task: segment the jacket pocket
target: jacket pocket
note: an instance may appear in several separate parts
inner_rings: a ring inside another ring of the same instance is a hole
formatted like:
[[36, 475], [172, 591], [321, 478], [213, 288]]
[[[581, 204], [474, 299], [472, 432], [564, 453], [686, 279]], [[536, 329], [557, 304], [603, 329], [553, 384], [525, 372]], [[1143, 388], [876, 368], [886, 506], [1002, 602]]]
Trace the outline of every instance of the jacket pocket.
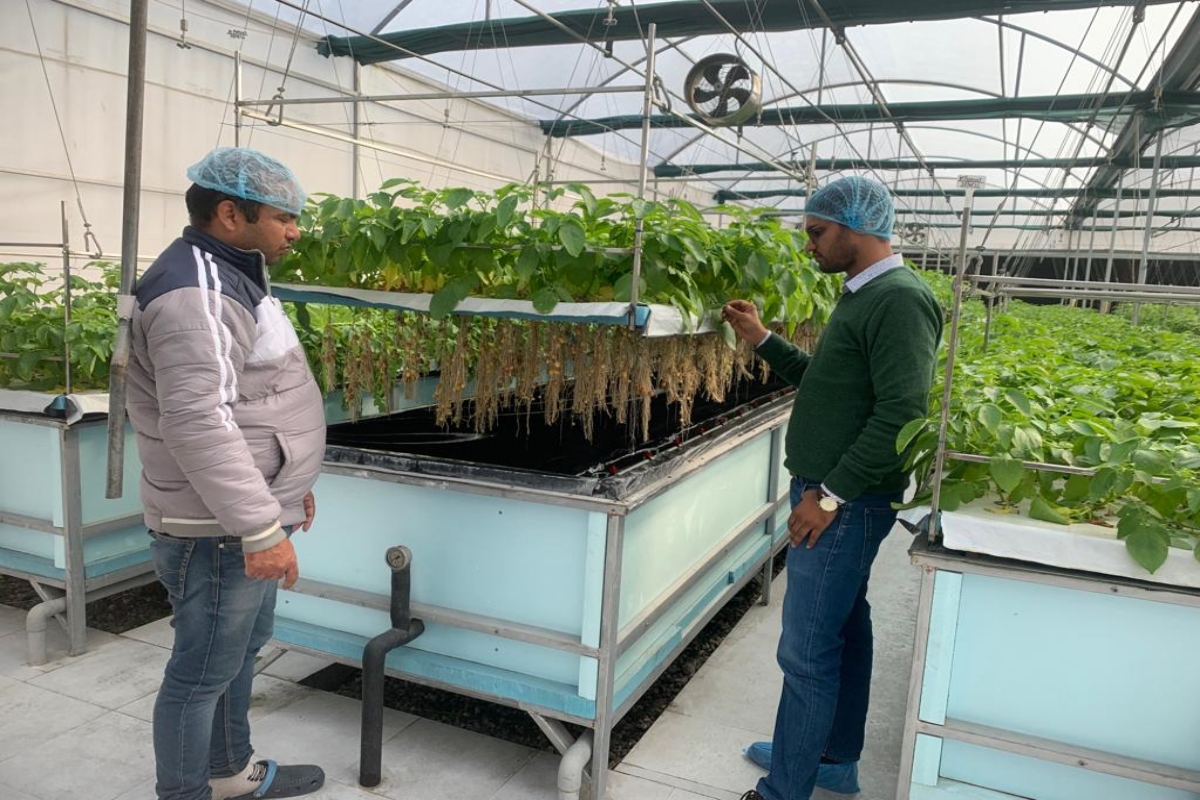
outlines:
[[276, 495], [282, 502], [300, 497], [312, 487], [320, 470], [324, 455], [325, 443], [325, 428], [321, 427], [310, 431], [302, 432], [276, 432], [275, 436], [280, 448], [282, 463], [277, 474], [270, 484]]

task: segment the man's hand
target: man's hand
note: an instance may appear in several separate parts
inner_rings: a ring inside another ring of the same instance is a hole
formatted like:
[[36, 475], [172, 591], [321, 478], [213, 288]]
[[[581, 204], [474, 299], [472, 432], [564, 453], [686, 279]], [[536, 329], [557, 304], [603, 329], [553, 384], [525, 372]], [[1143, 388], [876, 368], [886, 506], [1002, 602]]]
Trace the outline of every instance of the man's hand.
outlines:
[[283, 589], [290, 589], [299, 577], [297, 558], [290, 539], [285, 538], [278, 544], [264, 551], [244, 554], [246, 577], [259, 580], [283, 580]]
[[755, 347], [766, 338], [768, 331], [760, 322], [757, 309], [752, 303], [744, 300], [733, 300], [726, 303], [722, 309], [722, 318], [729, 323], [738, 336]]
[[819, 507], [817, 489], [810, 489], [804, 492], [801, 503], [794, 508], [788, 520], [788, 529], [792, 546], [798, 547], [807, 540], [807, 549], [813, 549], [822, 534], [834, 520], [838, 512], [826, 512]]
[[305, 514], [305, 520], [301, 525], [301, 529], [306, 532], [310, 529], [316, 512], [315, 499], [313, 492], [309, 490], [303, 498], [303, 506]]

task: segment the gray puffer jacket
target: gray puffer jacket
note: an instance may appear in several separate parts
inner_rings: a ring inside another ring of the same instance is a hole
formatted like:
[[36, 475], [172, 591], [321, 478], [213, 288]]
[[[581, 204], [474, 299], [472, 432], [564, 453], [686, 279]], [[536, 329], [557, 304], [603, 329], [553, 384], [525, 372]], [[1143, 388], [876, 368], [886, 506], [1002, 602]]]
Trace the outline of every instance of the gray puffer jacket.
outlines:
[[136, 434], [142, 465], [141, 497], [148, 528], [180, 537], [241, 536], [245, 552], [263, 551], [284, 540], [283, 527], [304, 521], [303, 499], [318, 477], [326, 443], [323, 401], [295, 332], [279, 302], [268, 293], [265, 259], [256, 251], [241, 251], [189, 226], [136, 283], [126, 409]]

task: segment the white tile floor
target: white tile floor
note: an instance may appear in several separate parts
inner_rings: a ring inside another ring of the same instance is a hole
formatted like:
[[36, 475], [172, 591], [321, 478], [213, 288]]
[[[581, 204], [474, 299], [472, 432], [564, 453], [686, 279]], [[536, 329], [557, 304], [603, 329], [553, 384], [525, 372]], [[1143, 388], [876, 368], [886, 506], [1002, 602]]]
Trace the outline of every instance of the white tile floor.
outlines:
[[[150, 721], [157, 687], [173, 634], [166, 619], [119, 636], [89, 631], [89, 651], [76, 658], [65, 657], [65, 634], [53, 623], [47, 635], [52, 661], [43, 667], [27, 667], [23, 613], [0, 605], [0, 800], [154, 800]], [[256, 748], [265, 756], [292, 763], [320, 763], [327, 771], [327, 785], [313, 800], [555, 800], [558, 759], [553, 755], [389, 710], [384, 719], [383, 783], [369, 791], [357, 786], [360, 707], [357, 701], [313, 690], [295, 683], [331, 662], [298, 653], [287, 653], [256, 679], [252, 712]], [[771, 607], [754, 607], [610, 777], [609, 800], [737, 800], [762, 774], [740, 754], [751, 741], [770, 738], [781, 679], [774, 663], [783, 579], [779, 579]], [[903, 554], [909, 537], [891, 536], [884, 544], [871, 593], [876, 613], [876, 669], [860, 800], [894, 798], [906, 688], [917, 575]], [[818, 792], [812, 800], [836, 800], [839, 796]]]

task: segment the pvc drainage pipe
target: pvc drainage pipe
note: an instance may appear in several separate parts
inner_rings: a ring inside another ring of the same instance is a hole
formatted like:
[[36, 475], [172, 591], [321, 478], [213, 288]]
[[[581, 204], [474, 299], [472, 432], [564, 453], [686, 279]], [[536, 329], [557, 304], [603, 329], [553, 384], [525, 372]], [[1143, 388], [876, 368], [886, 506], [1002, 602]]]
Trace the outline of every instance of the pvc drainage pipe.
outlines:
[[49, 618], [66, 611], [67, 607], [67, 600], [66, 595], [47, 600], [32, 607], [27, 614], [26, 621], [27, 642], [29, 658], [29, 663], [32, 667], [47, 664], [46, 639], [47, 622]]
[[584, 732], [567, 750], [563, 755], [559, 766], [557, 782], [558, 800], [579, 800], [583, 777], [583, 773], [590, 760], [592, 752], [593, 732], [589, 730]]

